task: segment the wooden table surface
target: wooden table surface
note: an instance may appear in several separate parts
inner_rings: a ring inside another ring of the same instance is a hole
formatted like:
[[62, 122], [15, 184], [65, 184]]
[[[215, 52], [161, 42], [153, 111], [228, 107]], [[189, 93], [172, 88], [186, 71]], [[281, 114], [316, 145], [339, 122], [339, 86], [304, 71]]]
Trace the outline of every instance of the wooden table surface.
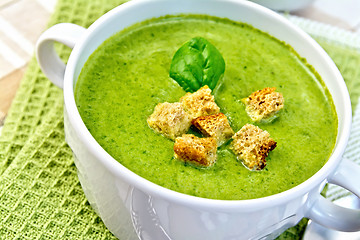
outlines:
[[[56, 0], [0, 0], [0, 127], [3, 123], [5, 118], [25, 70], [27, 64], [34, 52], [34, 47], [37, 39], [41, 33], [46, 27], [47, 22], [56, 4]], [[360, 0], [316, 0], [310, 6], [305, 9], [290, 13], [303, 17], [326, 23], [355, 32], [360, 33]]]
[[55, 6], [56, 0], [0, 0], [0, 126], [2, 125], [10, 106], [25, 70], [28, 62], [33, 55], [36, 41], [41, 33], [45, 28], [48, 20]]

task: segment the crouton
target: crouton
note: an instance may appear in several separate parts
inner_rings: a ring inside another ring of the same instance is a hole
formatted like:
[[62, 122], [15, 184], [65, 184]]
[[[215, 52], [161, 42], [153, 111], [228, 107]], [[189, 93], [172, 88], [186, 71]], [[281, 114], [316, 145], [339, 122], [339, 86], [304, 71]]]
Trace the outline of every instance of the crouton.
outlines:
[[191, 120], [190, 116], [186, 113], [179, 102], [171, 103], [166, 102], [164, 103], [160, 103], [155, 107], [154, 111], [147, 120], [149, 126], [156, 131], [173, 140], [177, 137], [180, 136], [188, 131], [191, 125]]
[[197, 91], [193, 93], [188, 93], [182, 97], [180, 98], [180, 102], [182, 105], [185, 111], [187, 111], [192, 118], [193, 119], [197, 118], [197, 117], [210, 115], [215, 114], [220, 112], [220, 109], [215, 102], [214, 97], [211, 93], [211, 89], [206, 85], [205, 85]]
[[199, 129], [202, 134], [207, 137], [212, 137], [216, 139], [218, 147], [219, 146], [221, 146], [228, 139], [232, 137], [234, 133], [230, 125], [226, 116], [222, 113], [212, 115], [199, 117], [193, 120], [192, 123], [197, 129]]
[[215, 163], [217, 155], [216, 156], [217, 146], [215, 138], [200, 138], [195, 136], [191, 134], [185, 134], [181, 137], [177, 137], [174, 146], [174, 154], [175, 158], [181, 161], [188, 162], [199, 166], [206, 167], [212, 166]]
[[246, 124], [233, 136], [232, 149], [239, 160], [241, 160], [245, 167], [246, 167], [250, 170], [259, 170], [263, 169], [266, 165], [266, 158], [270, 152], [275, 148], [277, 143], [272, 139], [267, 131], [264, 131], [258, 127], [251, 124]]
[[246, 111], [250, 118], [254, 121], [272, 121], [276, 117], [275, 114], [284, 107], [284, 99], [281, 93], [275, 92], [275, 88], [271, 88], [267, 87], [267, 88], [253, 92], [249, 97], [242, 100], [246, 106]]

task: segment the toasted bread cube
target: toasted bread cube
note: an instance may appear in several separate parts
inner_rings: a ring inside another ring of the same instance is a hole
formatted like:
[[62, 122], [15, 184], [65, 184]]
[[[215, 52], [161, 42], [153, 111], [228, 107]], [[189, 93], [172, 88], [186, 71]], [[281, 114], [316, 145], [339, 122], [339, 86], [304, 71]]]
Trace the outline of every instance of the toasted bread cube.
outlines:
[[218, 113], [213, 115], [203, 116], [197, 118], [192, 121], [192, 124], [198, 129], [199, 129], [202, 134], [207, 137], [212, 137], [216, 139], [218, 146], [221, 146], [227, 139], [231, 138], [234, 134], [234, 132], [231, 127], [226, 116], [222, 113]]
[[182, 105], [185, 111], [187, 111], [192, 118], [193, 119], [197, 118], [197, 117], [210, 115], [215, 114], [220, 112], [220, 109], [215, 102], [214, 97], [211, 93], [211, 89], [206, 85], [205, 85], [197, 91], [193, 93], [188, 93], [182, 97], [180, 98], [180, 102]]
[[216, 156], [217, 146], [215, 138], [200, 138], [195, 136], [191, 134], [185, 134], [181, 137], [177, 137], [174, 146], [174, 154], [175, 158], [181, 161], [188, 162], [199, 166], [206, 167], [212, 166], [215, 163], [217, 155]]
[[272, 139], [267, 131], [264, 131], [258, 127], [251, 124], [246, 124], [233, 136], [232, 149], [239, 160], [241, 160], [245, 167], [246, 167], [250, 170], [259, 170], [263, 169], [266, 165], [266, 158], [270, 152], [276, 147], [276, 142]]
[[156, 131], [173, 140], [177, 137], [182, 135], [188, 131], [191, 125], [191, 120], [190, 116], [186, 113], [179, 102], [171, 103], [166, 102], [164, 103], [160, 103], [155, 107], [154, 111], [147, 120], [149, 126]]
[[270, 121], [274, 118], [276, 113], [284, 107], [284, 99], [281, 93], [275, 92], [276, 88], [271, 88], [267, 87], [267, 88], [253, 92], [249, 97], [242, 100], [246, 106], [246, 111], [250, 118], [254, 121]]

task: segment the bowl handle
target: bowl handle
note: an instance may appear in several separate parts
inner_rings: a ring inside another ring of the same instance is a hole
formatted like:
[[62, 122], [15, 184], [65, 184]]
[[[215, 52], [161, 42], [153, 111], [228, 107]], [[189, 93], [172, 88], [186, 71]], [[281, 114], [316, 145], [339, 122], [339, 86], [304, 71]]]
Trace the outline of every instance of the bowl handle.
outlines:
[[51, 27], [42, 34], [39, 38], [36, 44], [36, 56], [41, 69], [46, 76], [58, 87], [63, 88], [63, 84], [65, 69], [65, 65], [60, 58], [56, 52], [53, 45], [54, 41], [62, 43], [71, 48], [73, 48], [78, 39], [83, 35], [86, 29], [80, 26], [74, 24], [68, 23], [61, 23]]
[[[334, 229], [339, 231], [352, 232], [360, 230], [360, 210], [356, 209], [350, 209], [338, 206], [320, 195], [313, 205], [309, 209], [309, 210], [305, 216], [322, 225], [326, 227]], [[343, 159], [334, 175], [329, 179], [329, 183], [335, 184], [345, 188], [350, 191], [356, 195], [360, 198], [360, 166], [353, 162], [346, 159]]]

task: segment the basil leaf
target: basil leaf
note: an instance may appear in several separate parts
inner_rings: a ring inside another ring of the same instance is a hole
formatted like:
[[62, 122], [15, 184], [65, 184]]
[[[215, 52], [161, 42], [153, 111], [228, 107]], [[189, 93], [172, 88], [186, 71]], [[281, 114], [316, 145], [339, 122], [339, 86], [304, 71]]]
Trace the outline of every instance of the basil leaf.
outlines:
[[188, 92], [192, 92], [196, 91], [203, 86], [206, 85], [213, 90], [222, 76], [225, 70], [225, 61], [217, 48], [204, 38], [200, 37], [193, 38], [178, 49], [172, 60], [170, 68], [170, 77], [177, 81], [184, 90]]

